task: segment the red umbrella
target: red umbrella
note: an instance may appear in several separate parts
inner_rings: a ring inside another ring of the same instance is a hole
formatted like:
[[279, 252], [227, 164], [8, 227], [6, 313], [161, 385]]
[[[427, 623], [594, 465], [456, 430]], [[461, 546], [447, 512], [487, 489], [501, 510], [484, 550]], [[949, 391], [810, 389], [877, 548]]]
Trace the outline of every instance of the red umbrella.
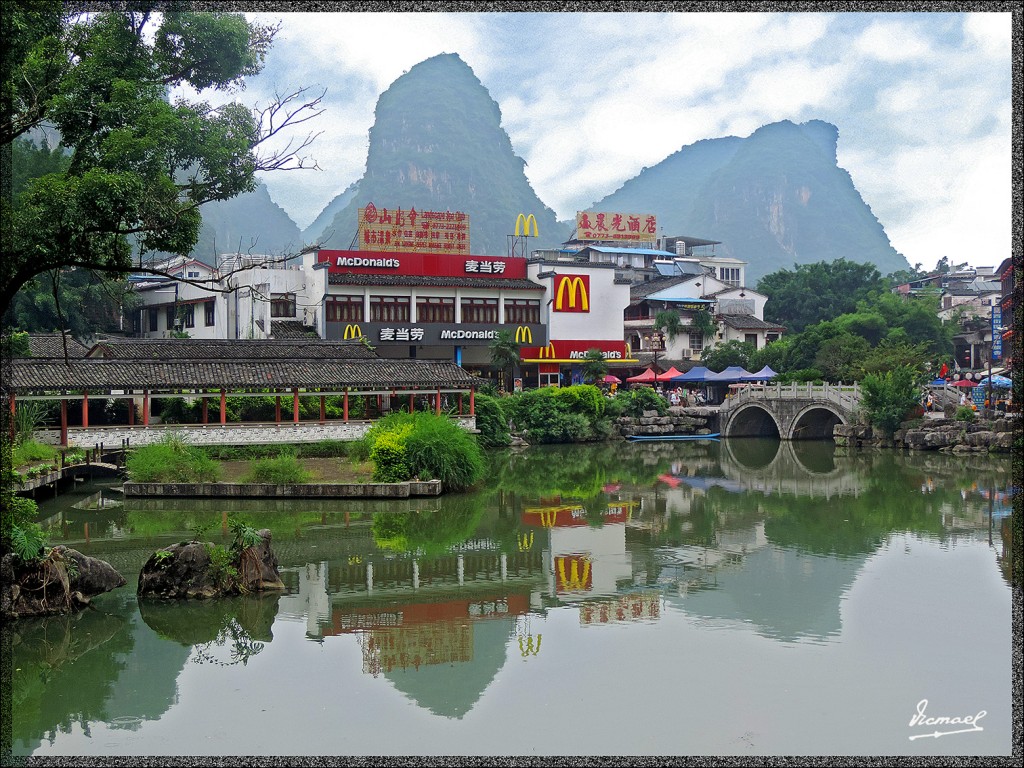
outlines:
[[657, 376], [657, 381], [670, 381], [674, 377], [682, 375], [682, 372], [678, 371], [674, 366], [667, 371]]
[[603, 383], [621, 383], [621, 379], [611, 374], [608, 374], [602, 379]]
[[657, 375], [651, 368], [647, 368], [644, 372], [633, 377], [629, 377], [625, 380], [628, 382], [653, 382], [657, 379]]
[[958, 387], [970, 388], [976, 386], [975, 382], [968, 380], [963, 379], [949, 383], [949, 386]]

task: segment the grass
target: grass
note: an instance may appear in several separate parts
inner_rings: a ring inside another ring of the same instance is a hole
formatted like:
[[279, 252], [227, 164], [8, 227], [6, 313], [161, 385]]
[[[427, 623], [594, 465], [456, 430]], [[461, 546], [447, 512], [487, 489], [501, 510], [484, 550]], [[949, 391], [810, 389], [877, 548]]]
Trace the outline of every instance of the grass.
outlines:
[[259, 459], [253, 463], [250, 473], [244, 478], [242, 482], [255, 483], [284, 484], [299, 484], [309, 482], [312, 476], [310, 472], [303, 468], [295, 454], [283, 454], [275, 457]]
[[30, 440], [17, 445], [13, 451], [13, 465], [15, 469], [40, 462], [51, 463], [56, 463], [60, 451], [53, 446], [47, 445]]
[[169, 483], [180, 482], [214, 482], [218, 480], [220, 473], [218, 464], [202, 451], [187, 445], [177, 438], [169, 437], [162, 442], [134, 449], [127, 458], [126, 467], [129, 476], [133, 482], [164, 482]]

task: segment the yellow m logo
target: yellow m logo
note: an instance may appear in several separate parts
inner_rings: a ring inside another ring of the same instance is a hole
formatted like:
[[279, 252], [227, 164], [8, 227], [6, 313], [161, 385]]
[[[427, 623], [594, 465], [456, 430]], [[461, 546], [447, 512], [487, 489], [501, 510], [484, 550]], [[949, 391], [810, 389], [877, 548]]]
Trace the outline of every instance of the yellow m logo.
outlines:
[[532, 344], [533, 341], [532, 336], [532, 330], [526, 326], [519, 326], [516, 331], [515, 338], [515, 342], [519, 344]]
[[[557, 559], [558, 563], [558, 573], [559, 581], [563, 589], [567, 591], [584, 591], [589, 589], [590, 569], [591, 562], [589, 558], [570, 558], [562, 557]], [[569, 566], [568, 573], [566, 569], [567, 560]]]
[[518, 546], [519, 551], [527, 551], [533, 548], [534, 536], [533, 532], [529, 532], [519, 537]]
[[551, 359], [555, 359], [555, 351], [552, 341], [547, 346], [539, 349], [538, 352], [538, 357], [544, 359], [544, 358]]
[[345, 328], [343, 338], [344, 340], [361, 338], [363, 334], [359, 325], [355, 324], [348, 324]]
[[534, 214], [526, 215], [521, 213], [517, 216], [515, 228], [515, 236], [519, 237], [521, 233], [526, 236], [530, 236], [530, 226], [532, 223], [533, 236], [538, 237], [538, 229], [536, 220]]
[[557, 510], [552, 510], [550, 511], [543, 511], [539, 513], [540, 520], [542, 527], [552, 528], [555, 524], [557, 516]]
[[589, 312], [588, 276], [572, 275], [564, 275], [560, 277], [555, 299], [555, 311], [565, 311]]

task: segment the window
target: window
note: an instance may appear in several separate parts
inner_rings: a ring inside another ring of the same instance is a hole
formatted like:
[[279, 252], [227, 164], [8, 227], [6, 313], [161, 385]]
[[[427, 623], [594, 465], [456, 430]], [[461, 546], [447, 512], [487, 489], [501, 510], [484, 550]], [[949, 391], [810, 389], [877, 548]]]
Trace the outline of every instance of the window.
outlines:
[[176, 317], [175, 306], [171, 305], [171, 306], [166, 307], [166, 329], [170, 330], [174, 329], [176, 321]]
[[481, 299], [462, 299], [461, 306], [461, 319], [462, 323], [476, 323], [480, 324], [489, 323], [497, 323], [498, 317], [498, 310], [497, 299]]
[[195, 311], [194, 313], [195, 305], [193, 304], [188, 304], [183, 308], [184, 322], [184, 327], [189, 328], [193, 328], [195, 325]]
[[704, 347], [704, 335], [701, 333], [688, 333], [689, 346], [693, 353], [698, 353], [702, 351]]
[[363, 296], [359, 295], [330, 296], [326, 302], [326, 308], [325, 313], [327, 322], [362, 322], [364, 318]]
[[455, 323], [455, 311], [454, 298], [430, 297], [418, 297], [416, 309], [416, 323]]
[[410, 323], [410, 298], [394, 296], [370, 296], [370, 322], [401, 323]]
[[540, 324], [540, 304], [539, 300], [532, 300], [514, 299], [516, 300], [505, 300], [505, 322], [511, 324]]
[[148, 310], [149, 320], [149, 331], [154, 332], [158, 330], [158, 310], [155, 308], [151, 308]]
[[209, 327], [215, 325], [215, 301], [209, 301], [204, 304], [205, 316], [205, 326]]
[[200, 275], [199, 271], [188, 271], [187, 273], [187, 277], [193, 279], [199, 278], [201, 276]]
[[294, 294], [283, 294], [271, 297], [271, 318], [290, 318], [295, 317], [296, 311], [296, 303]]
[[758, 335], [756, 334], [747, 333], [744, 337], [744, 341], [753, 345], [755, 349], [758, 347]]
[[730, 285], [737, 286], [740, 284], [740, 268], [735, 268], [719, 267], [719, 279], [724, 282]]
[[766, 333], [766, 344], [771, 343], [778, 340], [781, 336], [777, 333]]

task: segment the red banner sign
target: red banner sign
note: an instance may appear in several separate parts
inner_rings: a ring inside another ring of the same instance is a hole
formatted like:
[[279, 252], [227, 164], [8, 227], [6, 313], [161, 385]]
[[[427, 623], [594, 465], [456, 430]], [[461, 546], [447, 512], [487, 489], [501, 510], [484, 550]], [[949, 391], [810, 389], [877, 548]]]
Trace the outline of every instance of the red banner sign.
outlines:
[[635, 363], [639, 361], [632, 358], [631, 348], [624, 341], [618, 340], [553, 340], [543, 347], [521, 347], [521, 362], [534, 363], [579, 363], [585, 358], [588, 351], [595, 348], [601, 351], [607, 361]]
[[606, 212], [587, 212], [577, 212], [577, 240], [625, 241], [655, 243], [657, 230], [655, 215]]
[[526, 279], [526, 260], [522, 258], [479, 256], [455, 256], [447, 254], [438, 254], [403, 252], [390, 252], [385, 254], [363, 251], [319, 250], [317, 258], [318, 263], [327, 263], [330, 273], [409, 275], [407, 276], [440, 276], [449, 277]]

